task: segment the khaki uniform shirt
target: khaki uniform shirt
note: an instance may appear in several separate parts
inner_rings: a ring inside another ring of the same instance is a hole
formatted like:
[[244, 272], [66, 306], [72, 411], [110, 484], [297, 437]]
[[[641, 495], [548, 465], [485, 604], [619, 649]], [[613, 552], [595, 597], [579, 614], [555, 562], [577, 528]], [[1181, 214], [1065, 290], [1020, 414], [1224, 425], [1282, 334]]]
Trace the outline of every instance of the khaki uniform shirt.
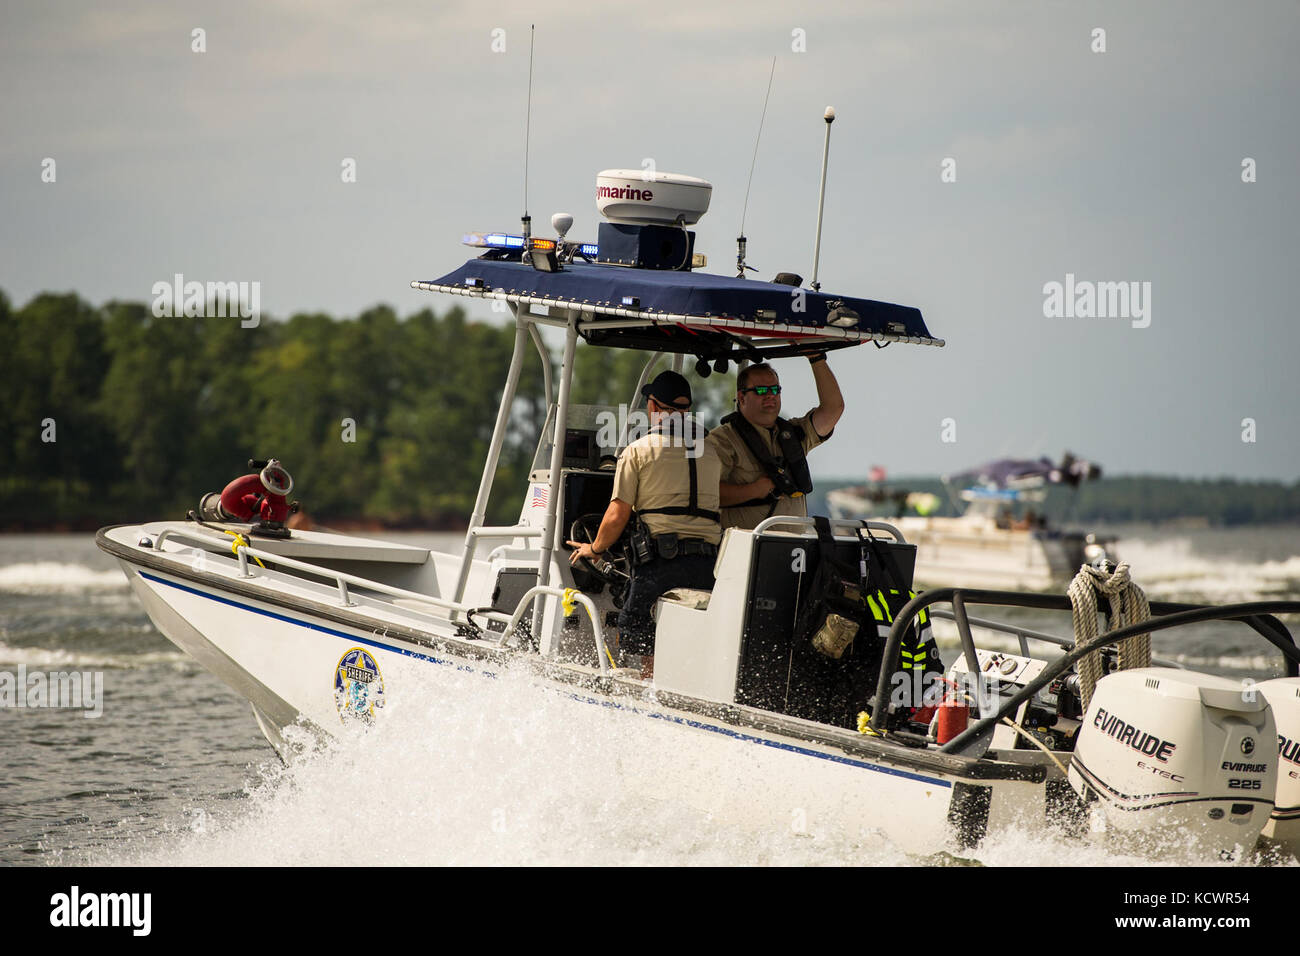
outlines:
[[[618, 458], [612, 496], [630, 505], [637, 513], [649, 508], [689, 506], [690, 481], [687, 451], [679, 437], [651, 432], [628, 446]], [[653, 536], [672, 532], [682, 537], [701, 539], [716, 545], [721, 539], [721, 527], [717, 521], [691, 515], [646, 514], [642, 518]], [[697, 443], [698, 456], [694, 459], [697, 475], [697, 509], [719, 512], [719, 487], [721, 468], [717, 453], [707, 441]]]
[[[737, 430], [731, 424], [724, 424], [708, 432], [707, 441], [714, 446], [721, 462], [722, 481], [731, 484], [748, 484], [766, 476], [766, 471], [754, 456]], [[722, 528], [734, 527], [750, 530], [770, 515], [804, 516], [807, 512], [805, 497], [782, 496], [776, 501], [774, 509], [771, 502], [743, 507], [722, 508]], [[790, 421], [803, 429], [803, 446], [805, 453], [818, 446], [831, 436], [821, 437], [813, 426], [810, 412]], [[783, 457], [776, 439], [775, 430], [756, 426], [756, 430], [771, 454], [779, 460]]]

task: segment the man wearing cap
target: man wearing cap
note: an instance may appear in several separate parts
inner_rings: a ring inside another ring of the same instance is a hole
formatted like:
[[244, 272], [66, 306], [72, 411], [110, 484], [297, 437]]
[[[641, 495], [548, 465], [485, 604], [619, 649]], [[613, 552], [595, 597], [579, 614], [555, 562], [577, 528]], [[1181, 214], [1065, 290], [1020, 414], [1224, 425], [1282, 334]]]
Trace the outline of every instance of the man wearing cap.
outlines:
[[710, 590], [714, 584], [713, 567], [721, 534], [718, 514], [720, 463], [716, 453], [703, 436], [703, 430], [687, 416], [692, 400], [689, 382], [676, 371], [664, 371], [642, 389], [650, 419], [650, 432], [625, 448], [618, 460], [611, 500], [594, 540], [590, 544], [568, 541], [573, 550], [569, 561], [597, 558], [618, 541], [635, 511], [651, 537], [646, 548], [630, 548], [633, 579], [618, 618], [620, 650], [642, 656], [642, 677], [653, 676], [654, 624], [650, 613], [659, 596], [676, 587]]
[[819, 404], [804, 416], [788, 421], [781, 417], [781, 387], [775, 370], [765, 363], [747, 367], [737, 376], [736, 411], [723, 418], [720, 426], [709, 433], [708, 440], [718, 454], [722, 467], [720, 494], [723, 528], [735, 527], [749, 530], [771, 515], [806, 515], [806, 494], [813, 489], [806, 454], [829, 438], [846, 408], [837, 382], [827, 363], [825, 352], [809, 354]]

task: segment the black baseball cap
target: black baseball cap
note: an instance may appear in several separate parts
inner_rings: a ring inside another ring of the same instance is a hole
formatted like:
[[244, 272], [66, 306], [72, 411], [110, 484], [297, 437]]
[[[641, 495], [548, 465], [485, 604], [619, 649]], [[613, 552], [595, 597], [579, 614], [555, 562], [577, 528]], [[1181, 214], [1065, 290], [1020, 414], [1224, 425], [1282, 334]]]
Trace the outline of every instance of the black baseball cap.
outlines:
[[644, 397], [652, 397], [662, 405], [684, 410], [690, 407], [692, 400], [690, 385], [686, 378], [679, 373], [671, 370], [664, 370], [653, 381], [643, 386], [641, 392]]

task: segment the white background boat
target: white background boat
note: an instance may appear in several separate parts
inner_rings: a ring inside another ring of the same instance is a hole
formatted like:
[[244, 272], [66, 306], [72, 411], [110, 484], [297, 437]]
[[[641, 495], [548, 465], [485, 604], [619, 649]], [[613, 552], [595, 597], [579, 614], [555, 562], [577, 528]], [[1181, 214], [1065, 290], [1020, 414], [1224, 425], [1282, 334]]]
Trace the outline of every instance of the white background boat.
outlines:
[[[962, 476], [945, 477], [944, 482], [961, 513], [954, 517], [928, 514], [940, 505], [936, 495], [904, 492], [874, 484], [833, 489], [826, 494], [831, 514], [841, 518], [882, 518], [895, 524], [917, 548], [916, 583], [922, 586], [941, 584], [998, 589], [1063, 590], [1081, 566], [1097, 557], [1096, 545], [1113, 561], [1119, 560], [1114, 537], [1081, 530], [1055, 527], [1042, 515], [1047, 485], [1065, 483], [1077, 487], [1080, 481], [1099, 476], [1099, 468], [1068, 456], [1057, 466], [1048, 460], [995, 462]], [[961, 487], [960, 478], [975, 479], [971, 487]]]

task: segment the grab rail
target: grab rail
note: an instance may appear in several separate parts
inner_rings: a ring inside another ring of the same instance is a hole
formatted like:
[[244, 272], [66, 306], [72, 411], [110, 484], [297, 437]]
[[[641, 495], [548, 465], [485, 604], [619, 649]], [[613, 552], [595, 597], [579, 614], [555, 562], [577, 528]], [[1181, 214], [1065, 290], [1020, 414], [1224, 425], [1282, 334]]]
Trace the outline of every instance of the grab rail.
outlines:
[[[351, 600], [347, 585], [351, 583], [359, 587], [402, 598], [411, 599], [453, 611], [478, 613], [495, 620], [507, 620], [502, 640], [516, 629], [525, 610], [536, 596], [544, 595], [573, 600], [583, 605], [591, 621], [602, 675], [610, 673], [609, 654], [597, 608], [588, 596], [575, 590], [536, 585], [523, 595], [513, 615], [507, 619], [504, 614], [476, 609], [464, 604], [411, 591], [343, 572], [336, 571], [255, 548], [234, 539], [182, 529], [167, 528], [154, 539], [153, 550], [162, 551], [163, 544], [168, 538], [188, 540], [205, 544], [225, 546], [229, 543], [238, 558], [240, 577], [254, 577], [248, 567], [248, 556], [264, 558], [277, 564], [335, 580], [343, 607], [356, 606]], [[428, 612], [403, 608], [416, 614], [438, 617]]]
[[180, 528], [167, 528], [158, 534], [153, 543], [152, 549], [161, 553], [163, 544], [168, 538], [178, 538], [214, 544], [227, 545], [231, 544], [231, 539], [213, 534], [205, 535], [198, 532]]
[[[267, 559], [278, 565], [296, 569], [328, 579], [333, 579], [339, 592], [341, 605], [345, 607], [358, 606], [351, 599], [347, 585], [352, 584], [362, 588], [394, 596], [418, 601], [453, 611], [463, 611], [468, 609], [467, 605], [385, 584], [381, 582], [315, 565], [242, 544], [236, 539], [205, 535], [185, 529], [169, 529], [160, 533], [155, 540], [153, 550], [162, 552], [162, 545], [168, 538], [183, 539], [210, 544], [229, 545], [238, 557], [239, 576], [245, 578], [254, 577], [248, 566], [248, 556]], [[438, 616], [412, 609], [403, 609], [433, 617]]]
[[538, 537], [542, 536], [544, 529], [534, 526], [518, 525], [516, 526], [480, 526], [470, 529], [469, 533], [476, 538]]
[[527, 607], [531, 605], [533, 597], [543, 594], [564, 599], [567, 595], [570, 599], [582, 604], [587, 610], [591, 621], [602, 674], [609, 674], [609, 656], [597, 610], [594, 604], [588, 596], [574, 589], [566, 589], [543, 585], [533, 587], [522, 596], [502, 635], [502, 641], [515, 630]]
[[[541, 538], [544, 534], [544, 529], [539, 527], [523, 525], [513, 526], [472, 526], [468, 532], [468, 538], [465, 548], [461, 576], [457, 584], [457, 595], [461, 594], [467, 583], [470, 564], [476, 557], [480, 540], [485, 539], [516, 538]], [[539, 575], [541, 570], [541, 555], [539, 552], [538, 561]], [[455, 611], [462, 611], [463, 607], [457, 607]], [[467, 615], [465, 620], [472, 625]]]
[[[1021, 656], [1030, 657], [1027, 639], [1033, 639], [1068, 649], [1074, 645], [1074, 640], [1038, 631], [1013, 624], [968, 616], [966, 621], [970, 625], [1013, 635], [1018, 638]], [[956, 621], [956, 615], [952, 612], [932, 608], [929, 613], [932, 618]], [[1185, 665], [1175, 661], [1153, 657], [1151, 663], [1178, 669], [1186, 669]]]
[[[892, 535], [898, 543], [907, 544], [901, 531], [893, 525], [879, 521], [860, 519], [844, 519], [830, 518], [833, 534], [835, 525], [849, 526], [855, 529], [866, 529], [886, 531]], [[754, 535], [761, 534], [771, 527], [780, 525], [806, 527], [814, 527], [814, 518], [810, 516], [772, 516], [760, 522], [753, 530]]]

